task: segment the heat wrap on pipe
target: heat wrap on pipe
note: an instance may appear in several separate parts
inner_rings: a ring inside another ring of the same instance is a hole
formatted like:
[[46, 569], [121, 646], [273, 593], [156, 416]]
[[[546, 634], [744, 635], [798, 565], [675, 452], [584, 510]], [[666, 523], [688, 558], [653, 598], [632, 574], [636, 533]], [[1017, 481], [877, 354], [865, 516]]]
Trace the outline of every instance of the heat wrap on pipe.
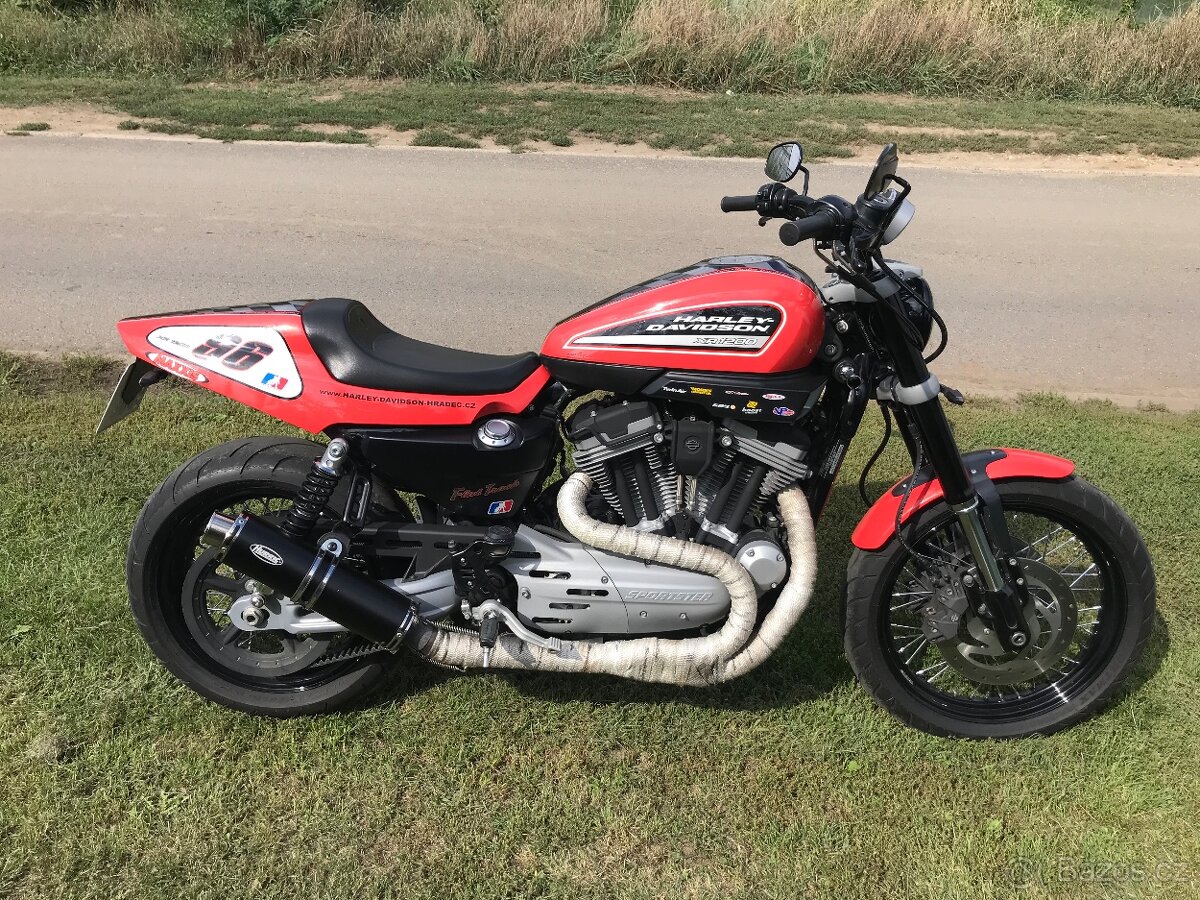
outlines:
[[[779, 493], [780, 514], [787, 531], [792, 571], [775, 605], [756, 632], [757, 592], [746, 569], [720, 549], [596, 521], [586, 513], [585, 502], [593, 483], [587, 475], [577, 471], [566, 480], [558, 494], [558, 511], [566, 530], [582, 543], [620, 555], [711, 575], [727, 586], [731, 607], [725, 623], [718, 631], [702, 637], [674, 639], [652, 637], [604, 642], [565, 642], [558, 653], [527, 644], [511, 634], [500, 635], [491, 655], [488, 667], [561, 672], [604, 673], [639, 681], [698, 686], [722, 682], [755, 668], [773, 652], [791, 630], [811, 599], [816, 573], [816, 549], [812, 519], [802, 491], [796, 486]], [[410, 631], [406, 642], [419, 654], [440, 665], [462, 668], [483, 668], [483, 651], [476, 636], [422, 622]]]

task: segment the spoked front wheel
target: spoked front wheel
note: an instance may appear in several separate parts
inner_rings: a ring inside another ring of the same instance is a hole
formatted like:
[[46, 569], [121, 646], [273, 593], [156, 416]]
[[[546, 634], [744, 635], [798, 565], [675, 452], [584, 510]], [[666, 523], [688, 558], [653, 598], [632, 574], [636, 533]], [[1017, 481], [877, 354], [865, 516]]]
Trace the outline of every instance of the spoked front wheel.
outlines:
[[1107, 496], [1080, 478], [1063, 481], [1011, 481], [997, 485], [1019, 566], [1032, 601], [1024, 612], [1031, 642], [1018, 653], [1002, 647], [983, 607], [971, 608], [961, 578], [974, 565], [955, 514], [942, 502], [924, 510], [904, 525], [905, 545], [894, 539], [879, 552], [854, 551], [847, 577], [845, 644], [849, 659], [861, 683], [879, 703], [903, 721], [930, 733], [975, 738], [998, 738], [1052, 733], [1095, 713], [1121, 688], [1137, 661], [1153, 626], [1155, 583], [1149, 555], [1133, 523]]

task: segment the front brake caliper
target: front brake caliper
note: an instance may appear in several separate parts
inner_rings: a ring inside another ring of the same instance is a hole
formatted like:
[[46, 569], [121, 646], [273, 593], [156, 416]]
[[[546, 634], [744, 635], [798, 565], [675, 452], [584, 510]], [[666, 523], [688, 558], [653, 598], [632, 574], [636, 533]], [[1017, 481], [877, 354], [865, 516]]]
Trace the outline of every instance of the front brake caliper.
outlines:
[[936, 644], [943, 641], [956, 639], [962, 621], [968, 607], [968, 599], [965, 591], [953, 581], [939, 577], [935, 582], [931, 598], [921, 609], [923, 633], [930, 642]]

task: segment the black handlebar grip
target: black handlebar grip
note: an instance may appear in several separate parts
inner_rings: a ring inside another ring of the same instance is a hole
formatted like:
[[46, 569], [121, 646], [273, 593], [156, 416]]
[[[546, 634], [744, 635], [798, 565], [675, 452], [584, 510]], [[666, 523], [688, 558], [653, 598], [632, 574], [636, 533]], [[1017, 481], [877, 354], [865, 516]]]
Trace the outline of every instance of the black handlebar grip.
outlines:
[[820, 239], [829, 236], [838, 226], [840, 222], [840, 216], [830, 210], [822, 210], [801, 220], [785, 222], [780, 228], [779, 235], [781, 242], [787, 246], [793, 246], [802, 241], [812, 238]]
[[752, 195], [750, 196], [727, 196], [722, 198], [720, 206], [722, 212], [745, 211], [757, 211], [757, 197]]

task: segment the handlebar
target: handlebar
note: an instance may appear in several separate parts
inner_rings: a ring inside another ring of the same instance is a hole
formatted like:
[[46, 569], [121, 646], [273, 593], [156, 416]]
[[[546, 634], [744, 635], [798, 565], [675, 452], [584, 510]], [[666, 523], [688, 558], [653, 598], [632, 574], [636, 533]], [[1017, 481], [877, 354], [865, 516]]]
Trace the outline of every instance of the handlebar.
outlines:
[[754, 194], [747, 196], [727, 196], [722, 198], [720, 206], [722, 212], [749, 211], [757, 211], [757, 198]]
[[786, 222], [780, 227], [779, 236], [782, 243], [787, 246], [793, 246], [802, 241], [812, 238], [820, 239], [830, 235], [841, 225], [841, 217], [834, 211], [826, 209], [815, 212], [809, 216], [799, 220]]

